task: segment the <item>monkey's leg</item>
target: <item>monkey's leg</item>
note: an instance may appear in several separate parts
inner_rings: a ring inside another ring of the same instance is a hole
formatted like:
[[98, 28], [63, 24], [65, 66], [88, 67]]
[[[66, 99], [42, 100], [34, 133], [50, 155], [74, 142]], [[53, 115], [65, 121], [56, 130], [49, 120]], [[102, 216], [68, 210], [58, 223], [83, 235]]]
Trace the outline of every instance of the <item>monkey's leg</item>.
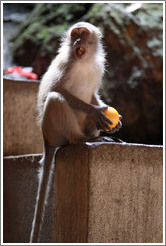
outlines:
[[101, 131], [100, 134], [100, 138], [102, 138], [106, 140], [106, 138], [109, 142], [109, 138], [111, 143], [111, 141], [114, 142], [124, 143], [124, 141], [116, 137], [111, 136], [111, 134], [107, 132]]
[[84, 132], [85, 136], [90, 137], [98, 137], [100, 133], [100, 129], [99, 131], [96, 127], [96, 125], [92, 117], [88, 115], [87, 116], [85, 120], [85, 125]]
[[43, 165], [39, 182], [37, 197], [36, 202], [34, 217], [32, 225], [32, 228], [30, 238], [30, 243], [34, 243], [38, 242], [39, 235], [42, 223], [43, 218], [44, 216], [44, 212], [46, 204], [50, 186], [52, 170], [54, 164], [53, 159], [55, 151], [55, 148], [48, 145], [45, 140], [44, 156], [42, 160], [43, 161]]
[[50, 92], [46, 102], [45, 111], [45, 113], [43, 117], [42, 128], [43, 134], [45, 138], [51, 146], [55, 146], [56, 147], [61, 146], [67, 144], [76, 142], [78, 138], [83, 138], [84, 136], [80, 127], [77, 119], [75, 114], [64, 98], [60, 93], [54, 92]]

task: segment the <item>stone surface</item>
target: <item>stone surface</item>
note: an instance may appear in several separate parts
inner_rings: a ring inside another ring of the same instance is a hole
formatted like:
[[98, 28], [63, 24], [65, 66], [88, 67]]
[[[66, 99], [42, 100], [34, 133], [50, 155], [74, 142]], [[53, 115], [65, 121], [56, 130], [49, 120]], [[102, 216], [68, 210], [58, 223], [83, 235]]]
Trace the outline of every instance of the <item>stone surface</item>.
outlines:
[[[59, 243], [155, 243], [161, 243], [163, 230], [162, 225], [162, 208], [162, 161], [162, 147], [141, 145], [121, 144], [98, 144], [94, 144], [75, 146], [68, 146], [59, 150], [56, 157], [56, 176], [58, 177], [55, 181], [57, 191], [55, 195], [56, 204], [55, 211], [54, 242]], [[88, 180], [88, 191], [86, 182], [80, 182], [80, 177], [82, 171], [83, 180]], [[77, 162], [83, 167], [78, 168]], [[79, 224], [79, 231], [78, 228], [78, 221], [82, 218]], [[72, 194], [76, 196], [71, 200]], [[71, 232], [77, 231], [76, 235]], [[73, 199], [76, 201], [73, 206]], [[79, 212], [82, 211], [82, 217]], [[85, 208], [87, 209], [88, 213], [86, 213]], [[84, 193], [80, 192], [84, 189]]]
[[[4, 230], [3, 241], [5, 243], [29, 243], [32, 223], [33, 218], [36, 199], [38, 184], [38, 177], [39, 165], [38, 161], [41, 159], [41, 155], [28, 155], [24, 156], [13, 156], [4, 158], [3, 187], [3, 232]], [[54, 191], [52, 186], [49, 197], [48, 204], [45, 215], [42, 232], [40, 238], [41, 242], [47, 243], [52, 241], [53, 221], [53, 200], [54, 196], [53, 193]]]
[[90, 153], [89, 196], [89, 212], [88, 235], [88, 242], [91, 243], [143, 243], [162, 243], [162, 158], [162, 148], [143, 146], [113, 145], [103, 145], [96, 148], [91, 148]]
[[[162, 206], [163, 202], [163, 171], [162, 167], [163, 161], [163, 148], [160, 146], [152, 146], [120, 143], [85, 143], [87, 144], [71, 145], [59, 149], [56, 156], [55, 175], [55, 185], [51, 190], [41, 235], [40, 242], [45, 243], [57, 242], [60, 243], [129, 243], [162, 243], [163, 237], [163, 210]], [[4, 226], [4, 243], [28, 243], [34, 211], [37, 190], [39, 162], [41, 155], [26, 155], [24, 156], [13, 156], [4, 158], [3, 177]]]
[[41, 153], [43, 149], [42, 135], [40, 131], [40, 128], [38, 124], [37, 112], [37, 108], [36, 104], [38, 88], [39, 86], [39, 82], [29, 81], [19, 81], [4, 79], [3, 88], [3, 147], [4, 155], [11, 155], [30, 154]]

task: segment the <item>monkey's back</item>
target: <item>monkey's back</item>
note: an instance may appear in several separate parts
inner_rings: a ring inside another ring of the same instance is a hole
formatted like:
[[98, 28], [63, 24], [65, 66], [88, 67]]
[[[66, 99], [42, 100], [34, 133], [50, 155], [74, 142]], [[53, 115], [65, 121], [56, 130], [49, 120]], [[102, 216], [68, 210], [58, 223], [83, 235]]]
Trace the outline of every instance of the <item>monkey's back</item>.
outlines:
[[37, 105], [38, 109], [39, 121], [42, 119], [44, 107], [45, 102], [48, 95], [51, 92], [58, 82], [62, 80], [63, 75], [65, 72], [67, 67], [66, 62], [61, 59], [60, 55], [57, 55], [51, 63], [46, 72], [43, 76], [39, 87]]

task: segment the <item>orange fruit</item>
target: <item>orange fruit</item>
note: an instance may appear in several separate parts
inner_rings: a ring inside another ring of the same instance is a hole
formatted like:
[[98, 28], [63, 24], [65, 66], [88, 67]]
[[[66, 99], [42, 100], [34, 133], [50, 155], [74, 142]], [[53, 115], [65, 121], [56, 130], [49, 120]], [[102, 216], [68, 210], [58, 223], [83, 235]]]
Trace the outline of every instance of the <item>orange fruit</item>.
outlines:
[[[119, 114], [116, 109], [112, 107], [108, 107], [104, 112], [105, 115], [110, 119], [113, 124], [111, 125], [110, 123], [109, 125], [111, 129], [111, 130], [117, 126], [119, 122]], [[107, 128], [106, 130], [108, 130]]]

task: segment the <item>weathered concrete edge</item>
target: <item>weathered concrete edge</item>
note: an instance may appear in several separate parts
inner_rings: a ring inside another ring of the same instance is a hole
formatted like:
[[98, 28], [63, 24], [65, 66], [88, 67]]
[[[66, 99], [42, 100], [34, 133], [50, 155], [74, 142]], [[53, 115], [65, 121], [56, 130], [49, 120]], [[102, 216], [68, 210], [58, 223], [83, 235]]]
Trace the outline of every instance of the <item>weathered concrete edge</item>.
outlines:
[[18, 82], [21, 83], [19, 82], [28, 83], [38, 83], [39, 85], [40, 81], [41, 80], [37, 80], [25, 79], [27, 78], [23, 79], [25, 78], [19, 79], [13, 79], [9, 78], [4, 75], [3, 78], [4, 81], [14, 82], [12, 83], [16, 82], [14, 83]]
[[135, 147], [139, 147], [152, 148], [162, 148], [163, 150], [163, 145], [154, 145], [142, 144], [134, 143], [130, 143], [122, 142], [124, 143], [112, 142], [102, 142], [104, 143], [95, 142], [89, 143], [91, 142], [87, 142], [83, 145], [88, 145], [86, 146], [93, 147], [103, 145], [117, 145], [126, 146], [133, 147], [131, 146]]
[[[97, 147], [103, 145], [116, 145], [130, 147], [147, 148], [152, 148], [163, 149], [163, 146], [161, 145], [151, 145], [145, 144], [129, 143], [125, 143], [127, 142], [122, 143], [110, 142], [111, 143], [107, 142], [99, 143], [100, 142], [95, 142], [89, 143], [91, 142], [87, 142], [83, 143], [74, 145], [77, 146], [80, 148], [81, 146], [86, 148], [86, 147], [88, 148]], [[5, 156], [2, 158], [6, 159], [10, 159], [14, 158], [16, 159], [23, 158], [40, 157], [42, 156], [42, 153], [38, 153], [40, 154], [30, 154], [11, 156]], [[64, 148], [67, 148], [71, 146], [72, 145], [66, 145], [66, 146], [59, 148], [59, 151]]]
[[26, 158], [27, 159], [32, 159], [30, 158], [34, 157], [38, 158], [42, 156], [42, 152], [41, 154], [30, 154], [20, 155], [12, 156], [14, 155], [10, 156], [4, 156], [3, 159], [22, 159]]

